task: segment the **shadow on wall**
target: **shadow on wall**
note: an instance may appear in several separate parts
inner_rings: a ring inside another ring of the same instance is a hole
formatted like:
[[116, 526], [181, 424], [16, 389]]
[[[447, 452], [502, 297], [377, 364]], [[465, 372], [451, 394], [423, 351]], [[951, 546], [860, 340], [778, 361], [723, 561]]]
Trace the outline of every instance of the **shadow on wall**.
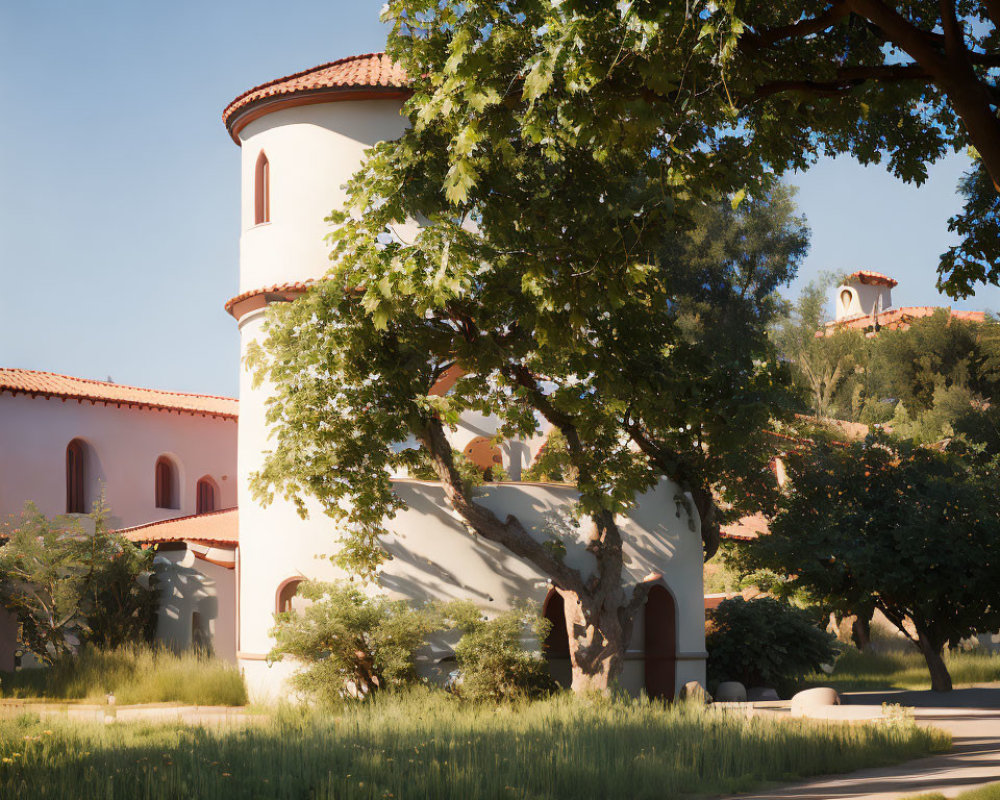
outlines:
[[[214, 653], [216, 628], [219, 615], [218, 587], [215, 580], [207, 576], [194, 567], [195, 558], [190, 551], [170, 551], [170, 556], [158, 555], [154, 562], [157, 578], [161, 588], [161, 594], [156, 633], [157, 640], [176, 650], [181, 650], [194, 647]], [[170, 557], [175, 553], [179, 556], [179, 560]]]

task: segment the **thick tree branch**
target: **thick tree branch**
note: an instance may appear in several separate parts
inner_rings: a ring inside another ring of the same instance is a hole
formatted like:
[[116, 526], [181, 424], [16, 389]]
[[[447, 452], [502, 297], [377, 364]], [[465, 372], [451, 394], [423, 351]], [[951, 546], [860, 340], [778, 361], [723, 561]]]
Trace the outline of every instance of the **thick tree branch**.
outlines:
[[750, 41], [750, 49], [757, 49], [769, 47], [783, 40], [791, 38], [804, 38], [821, 32], [835, 25], [850, 14], [847, 4], [841, 0], [837, 0], [823, 13], [814, 18], [807, 18], [791, 24], [750, 34], [744, 37]]
[[504, 521], [490, 510], [472, 500], [466, 490], [452, 458], [451, 446], [446, 437], [443, 424], [435, 417], [425, 421], [424, 428], [417, 437], [430, 455], [433, 468], [441, 481], [449, 504], [476, 533], [491, 541], [503, 546], [516, 555], [526, 559], [548, 576], [561, 588], [580, 593], [586, 590], [584, 579], [578, 571], [566, 565], [553, 549], [547, 548], [532, 537], [517, 518], [510, 514]]

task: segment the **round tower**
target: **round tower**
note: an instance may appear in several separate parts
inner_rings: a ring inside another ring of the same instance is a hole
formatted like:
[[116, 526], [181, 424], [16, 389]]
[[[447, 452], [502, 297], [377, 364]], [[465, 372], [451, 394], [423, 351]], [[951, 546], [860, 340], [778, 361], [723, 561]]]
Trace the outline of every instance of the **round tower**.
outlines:
[[859, 270], [847, 276], [836, 292], [835, 321], [840, 321], [862, 316], [869, 317], [875, 314], [880, 314], [892, 306], [891, 289], [899, 283], [895, 280], [880, 273], [864, 270]]
[[[260, 338], [265, 308], [270, 302], [290, 300], [329, 269], [326, 216], [345, 202], [344, 185], [360, 165], [364, 150], [380, 141], [398, 137], [406, 125], [400, 109], [407, 95], [405, 75], [383, 54], [369, 54], [342, 59], [263, 84], [237, 97], [224, 111], [223, 120], [231, 137], [241, 149], [241, 217], [239, 294], [225, 305], [240, 325], [241, 364], [249, 343]], [[250, 375], [241, 368], [238, 457], [240, 554], [238, 569], [238, 658], [252, 689], [275, 683], [263, 660], [273, 644], [267, 634], [274, 612], [292, 601], [296, 582], [304, 577], [326, 579], [332, 578], [330, 562], [315, 555], [330, 552], [333, 539], [330, 521], [318, 509], [304, 525], [290, 505], [279, 499], [263, 510], [249, 494], [249, 477], [262, 466], [264, 452], [268, 447], [264, 404], [270, 390], [267, 384], [253, 389]]]

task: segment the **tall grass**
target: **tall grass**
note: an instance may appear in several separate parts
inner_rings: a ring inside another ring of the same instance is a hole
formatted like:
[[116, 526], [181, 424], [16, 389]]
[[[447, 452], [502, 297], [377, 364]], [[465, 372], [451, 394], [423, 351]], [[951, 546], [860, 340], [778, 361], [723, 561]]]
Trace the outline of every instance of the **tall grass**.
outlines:
[[[964, 792], [956, 796], [955, 800], [1000, 800], [1000, 783], [994, 783], [976, 789]], [[906, 798], [903, 800], [947, 800], [945, 796], [939, 793], [932, 793]]]
[[240, 728], [214, 729], [166, 725], [40, 722], [28, 718], [0, 721], [0, 796], [62, 797], [143, 798], [423, 798], [467, 800], [503, 798], [658, 798], [746, 791], [759, 783], [897, 762], [948, 747], [947, 735], [922, 729], [905, 720], [879, 725], [852, 725], [789, 719], [757, 718], [682, 703], [671, 707], [640, 701], [596, 701], [561, 695], [545, 701], [499, 707], [467, 705], [441, 692], [416, 692], [344, 706], [327, 713], [286, 709], [266, 721]]
[[[923, 657], [915, 648], [909, 647], [887, 651], [861, 652], [850, 646], [838, 659], [831, 675], [814, 675], [806, 680], [810, 684], [830, 686], [842, 691], [857, 691], [887, 689], [929, 689], [931, 684], [927, 666]], [[946, 651], [945, 661], [955, 686], [978, 683], [988, 683], [1000, 681], [1000, 654], [991, 654], [982, 650]]]
[[47, 668], [27, 670], [15, 673], [0, 673], [0, 691], [5, 698], [41, 698], [65, 700], [82, 700], [105, 703], [107, 693], [113, 693], [118, 704], [161, 702], [178, 702], [202, 705], [244, 705], [247, 701], [246, 689], [241, 675], [234, 665], [206, 655], [189, 651], [178, 654], [168, 649], [145, 646], [126, 646], [111, 650], [84, 648], [77, 656]]

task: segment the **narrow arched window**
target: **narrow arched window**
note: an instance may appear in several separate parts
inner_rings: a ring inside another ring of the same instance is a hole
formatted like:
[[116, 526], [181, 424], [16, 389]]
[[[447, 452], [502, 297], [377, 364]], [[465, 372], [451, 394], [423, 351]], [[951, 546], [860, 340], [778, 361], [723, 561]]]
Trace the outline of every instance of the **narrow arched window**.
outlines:
[[283, 613], [298, 610], [297, 606], [300, 605], [293, 602], [303, 581], [301, 578], [292, 578], [283, 582], [279, 587], [276, 598], [276, 609], [277, 613]]
[[254, 186], [254, 217], [255, 225], [270, 221], [269, 188], [269, 163], [265, 153], [261, 151], [256, 162]]
[[177, 498], [177, 490], [176, 469], [169, 458], [162, 456], [157, 459], [155, 470], [155, 504], [157, 508], [174, 509], [178, 507]]
[[85, 466], [84, 462], [85, 450], [83, 443], [79, 439], [74, 439], [68, 444], [66, 452], [66, 513], [86, 513], [86, 501], [84, 488], [85, 474]]
[[196, 498], [196, 514], [202, 514], [212, 512], [216, 510], [216, 485], [210, 477], [206, 476], [198, 480], [197, 485]]

